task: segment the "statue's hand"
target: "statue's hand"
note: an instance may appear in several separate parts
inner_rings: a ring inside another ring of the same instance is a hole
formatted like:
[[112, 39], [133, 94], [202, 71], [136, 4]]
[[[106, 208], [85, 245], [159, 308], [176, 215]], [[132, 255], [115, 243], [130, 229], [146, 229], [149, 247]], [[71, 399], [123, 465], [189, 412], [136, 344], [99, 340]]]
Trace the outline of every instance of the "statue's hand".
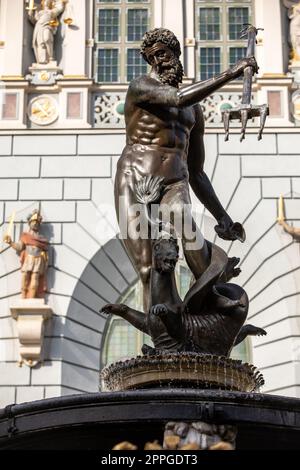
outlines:
[[4, 238], [4, 242], [10, 245], [12, 244], [12, 240], [10, 236], [8, 235], [7, 234]]
[[112, 314], [120, 316], [123, 316], [127, 311], [127, 306], [123, 304], [107, 304], [101, 308], [100, 313], [103, 313], [107, 315]]
[[239, 72], [240, 74], [243, 73], [244, 69], [250, 66], [253, 70], [253, 74], [256, 73], [258, 73], [259, 68], [255, 58], [254, 56], [250, 56], [252, 57], [247, 57], [240, 60], [231, 68], [232, 72]]
[[238, 222], [234, 223], [229, 216], [225, 215], [227, 216], [222, 217], [218, 222], [218, 225], [215, 226], [215, 230], [219, 237], [225, 240], [238, 240], [243, 243], [246, 239], [246, 235], [243, 226], [239, 223]]

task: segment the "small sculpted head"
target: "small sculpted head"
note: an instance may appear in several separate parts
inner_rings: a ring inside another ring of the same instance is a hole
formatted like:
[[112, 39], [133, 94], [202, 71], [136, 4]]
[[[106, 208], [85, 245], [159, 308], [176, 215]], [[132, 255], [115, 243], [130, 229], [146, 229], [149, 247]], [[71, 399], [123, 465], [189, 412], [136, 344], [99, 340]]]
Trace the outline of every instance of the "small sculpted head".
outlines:
[[39, 211], [37, 210], [35, 210], [29, 215], [27, 219], [30, 229], [34, 231], [34, 232], [38, 232], [42, 221], [42, 217]]
[[182, 82], [183, 72], [183, 68], [179, 58], [181, 54], [180, 44], [174, 33], [167, 29], [161, 28], [157, 28], [144, 34], [142, 45], [141, 46], [141, 53], [144, 59], [151, 65], [153, 70], [158, 76], [162, 83], [177, 87]]
[[153, 244], [152, 248], [153, 252], [153, 266], [155, 270], [161, 273], [168, 273], [174, 271], [178, 260], [178, 255], [179, 249], [176, 238], [171, 237], [169, 238], [160, 238], [156, 240]]

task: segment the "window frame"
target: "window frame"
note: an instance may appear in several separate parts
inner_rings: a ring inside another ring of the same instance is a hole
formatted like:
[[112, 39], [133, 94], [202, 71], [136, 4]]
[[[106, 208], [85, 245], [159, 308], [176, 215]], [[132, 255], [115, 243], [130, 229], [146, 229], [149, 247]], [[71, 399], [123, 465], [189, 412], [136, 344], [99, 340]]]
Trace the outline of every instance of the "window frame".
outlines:
[[[127, 70], [128, 66], [127, 59], [127, 49], [140, 49], [141, 40], [128, 41], [128, 10], [147, 10], [147, 31], [153, 27], [153, 0], [147, 0], [132, 2], [127, 1], [129, 0], [120, 0], [117, 2], [109, 2], [109, 0], [101, 2], [98, 0], [94, 0], [94, 41], [93, 68], [93, 75], [96, 84], [105, 84], [109, 83], [114, 84], [127, 84]], [[115, 48], [116, 45], [119, 49], [118, 64], [118, 82], [104, 82], [98, 81], [98, 49], [110, 49]], [[119, 9], [119, 41], [99, 41], [99, 15], [98, 10], [102, 10], [105, 9]]]
[[[200, 48], [203, 47], [221, 47], [221, 72], [229, 68], [230, 60], [230, 47], [246, 47], [246, 41], [242, 39], [229, 39], [229, 8], [247, 8], [249, 12], [249, 22], [254, 23], [255, 21], [254, 0], [233, 0], [229, 2], [226, 0], [196, 0], [195, 3], [194, 13], [195, 23], [195, 36], [196, 40], [195, 53], [196, 80], [201, 80]], [[200, 40], [200, 10], [208, 8], [220, 8], [220, 39], [216, 40]], [[236, 80], [241, 81], [242, 77]]]

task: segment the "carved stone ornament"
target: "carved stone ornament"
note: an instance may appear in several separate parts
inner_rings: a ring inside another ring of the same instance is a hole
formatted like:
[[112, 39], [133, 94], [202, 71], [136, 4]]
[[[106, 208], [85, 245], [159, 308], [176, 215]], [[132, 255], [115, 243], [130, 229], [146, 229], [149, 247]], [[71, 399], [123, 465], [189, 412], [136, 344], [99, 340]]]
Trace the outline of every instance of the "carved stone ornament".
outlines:
[[52, 309], [47, 305], [45, 303], [44, 299], [20, 299], [10, 306], [10, 310], [13, 319], [17, 321], [17, 325], [20, 350], [20, 366], [23, 363], [30, 367], [34, 367], [41, 361], [41, 357], [44, 334], [44, 322], [52, 317]]

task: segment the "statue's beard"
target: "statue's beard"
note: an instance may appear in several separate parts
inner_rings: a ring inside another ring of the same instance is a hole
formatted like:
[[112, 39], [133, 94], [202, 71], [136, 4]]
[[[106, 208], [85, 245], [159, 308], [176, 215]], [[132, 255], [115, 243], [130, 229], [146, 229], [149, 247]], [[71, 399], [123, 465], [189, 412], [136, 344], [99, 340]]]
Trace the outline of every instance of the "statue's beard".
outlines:
[[183, 82], [182, 81], [183, 75], [184, 74], [182, 65], [179, 59], [176, 58], [171, 61], [170, 60], [169, 66], [168, 68], [164, 68], [158, 72], [159, 78], [162, 83], [178, 88], [179, 83]]

